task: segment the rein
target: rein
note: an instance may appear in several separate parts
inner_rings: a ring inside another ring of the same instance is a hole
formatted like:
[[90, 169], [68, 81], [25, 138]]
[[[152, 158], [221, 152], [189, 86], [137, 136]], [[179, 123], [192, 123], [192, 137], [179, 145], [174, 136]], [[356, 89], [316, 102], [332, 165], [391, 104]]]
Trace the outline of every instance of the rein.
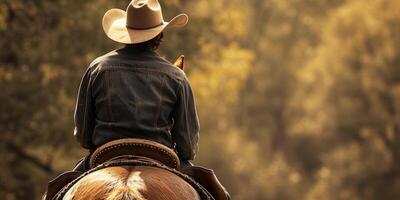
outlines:
[[146, 166], [158, 168], [166, 170], [178, 176], [184, 180], [196, 190], [199, 195], [201, 200], [215, 200], [211, 194], [202, 186], [190, 177], [180, 172], [175, 169], [170, 168], [164, 165], [157, 163], [141, 159], [135, 160], [123, 160], [107, 162], [99, 165], [84, 173], [80, 176], [72, 181], [68, 184], [55, 195], [51, 200], [62, 200], [65, 195], [76, 183], [87, 175], [93, 172], [110, 167], [135, 166]]

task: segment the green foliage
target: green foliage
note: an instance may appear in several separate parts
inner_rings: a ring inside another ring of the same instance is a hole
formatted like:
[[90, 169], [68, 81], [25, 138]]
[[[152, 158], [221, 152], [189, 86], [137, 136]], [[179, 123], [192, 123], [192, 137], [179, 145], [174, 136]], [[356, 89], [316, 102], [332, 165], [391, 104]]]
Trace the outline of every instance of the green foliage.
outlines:
[[[214, 169], [235, 199], [367, 199], [398, 199], [400, 195], [400, 137], [400, 28], [399, 0], [372, 0], [367, 2], [360, 0], [231, 0], [203, 1], [170, 0], [162, 2], [165, 18], [169, 19], [179, 12], [186, 12], [191, 16], [188, 27], [165, 32], [165, 41], [160, 52], [170, 61], [185, 53], [187, 60], [186, 70], [195, 92], [201, 125], [200, 151], [195, 163]], [[72, 136], [74, 107], [80, 79], [89, 63], [96, 57], [118, 47], [103, 34], [100, 19], [107, 9], [126, 6], [129, 1], [110, 1], [106, 0], [88, 1], [37, 1], [5, 0], [0, 2], [0, 131], [0, 154], [3, 158], [0, 164], [0, 199], [39, 199], [48, 180], [64, 170], [70, 169], [84, 153]]]

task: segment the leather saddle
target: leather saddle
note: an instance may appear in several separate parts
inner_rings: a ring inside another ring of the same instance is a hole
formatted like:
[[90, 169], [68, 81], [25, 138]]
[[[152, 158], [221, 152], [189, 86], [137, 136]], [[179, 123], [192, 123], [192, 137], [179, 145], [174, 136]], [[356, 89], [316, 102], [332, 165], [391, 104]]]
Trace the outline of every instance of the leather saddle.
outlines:
[[142, 139], [138, 139], [131, 138], [127, 139], [121, 139], [110, 142], [103, 145], [98, 148], [94, 151], [90, 157], [89, 163], [89, 167], [93, 168], [99, 165], [108, 161], [117, 159], [122, 158], [143, 158], [150, 159], [154, 161], [165, 165], [171, 168], [176, 169], [180, 169], [180, 164], [179, 159], [176, 153], [171, 149], [159, 143]]
[[[90, 156], [88, 165], [90, 169], [107, 162], [116, 160], [127, 159], [142, 159], [151, 160], [155, 162], [160, 163], [170, 168], [175, 169], [187, 175], [204, 187], [216, 200], [229, 200], [230, 198], [224, 187], [222, 185], [218, 180], [213, 171], [209, 169], [197, 166], [193, 166], [182, 169], [180, 169], [180, 163], [177, 154], [171, 149], [161, 144], [149, 140], [129, 138], [130, 139], [122, 139], [113, 141], [105, 144], [97, 148]], [[42, 198], [45, 200], [50, 200], [66, 185], [83, 174], [82, 172], [70, 171], [62, 174], [53, 180], [49, 182], [45, 196]]]

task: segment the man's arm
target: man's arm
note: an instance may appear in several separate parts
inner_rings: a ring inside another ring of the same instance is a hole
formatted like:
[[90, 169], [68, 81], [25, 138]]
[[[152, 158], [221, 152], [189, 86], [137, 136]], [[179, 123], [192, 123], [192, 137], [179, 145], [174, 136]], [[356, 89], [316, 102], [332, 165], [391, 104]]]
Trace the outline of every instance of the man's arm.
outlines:
[[199, 122], [196, 109], [192, 90], [190, 85], [186, 77], [181, 84], [180, 88], [178, 92], [178, 100], [175, 109], [173, 113], [174, 125], [172, 129], [172, 138], [176, 144], [178, 155], [182, 160], [193, 160], [198, 150], [199, 130]]
[[74, 118], [75, 126], [74, 135], [83, 148], [90, 149], [94, 147], [92, 141], [92, 137], [94, 126], [94, 111], [92, 99], [90, 83], [91, 83], [91, 68], [90, 66], [84, 75], [80, 84], [75, 111]]

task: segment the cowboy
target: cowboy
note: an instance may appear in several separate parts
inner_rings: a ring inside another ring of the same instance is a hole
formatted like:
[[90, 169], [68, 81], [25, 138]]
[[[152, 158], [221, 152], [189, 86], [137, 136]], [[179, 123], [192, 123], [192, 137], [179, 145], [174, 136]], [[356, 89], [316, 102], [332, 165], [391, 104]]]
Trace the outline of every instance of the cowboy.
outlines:
[[[125, 138], [137, 138], [155, 141], [172, 148], [175, 147], [181, 161], [181, 165], [186, 166], [190, 165], [188, 160], [193, 160], [198, 148], [199, 124], [191, 87], [185, 73], [156, 53], [162, 39], [164, 29], [185, 26], [189, 17], [185, 14], [180, 14], [167, 23], [163, 19], [160, 5], [157, 0], [134, 0], [129, 5], [126, 12], [119, 9], [111, 9], [104, 15], [102, 25], [107, 36], [114, 41], [125, 44], [125, 47], [111, 52], [94, 60], [89, 67], [82, 79], [79, 91], [75, 114], [75, 129], [74, 134], [82, 147], [91, 150], [113, 140]], [[77, 168], [86, 168], [86, 162], [82, 162]]]
[[[204, 173], [204, 169], [196, 173], [189, 160], [193, 160], [198, 150], [199, 128], [199, 123], [192, 90], [188, 80], [184, 72], [163, 58], [156, 52], [163, 38], [163, 31], [169, 28], [186, 26], [189, 17], [185, 14], [179, 14], [168, 22], [164, 21], [161, 10], [161, 6], [157, 0], [133, 0], [125, 11], [118, 9], [111, 9], [104, 15], [102, 24], [105, 34], [112, 40], [126, 45], [123, 48], [113, 51], [94, 60], [85, 73], [81, 82], [75, 112], [75, 129], [74, 134], [81, 146], [93, 152], [98, 147], [114, 140], [126, 138], [139, 138], [154, 141], [176, 150], [181, 164], [181, 170], [194, 177], [204, 178], [199, 173]], [[88, 156], [76, 166], [75, 171], [87, 171]]]

